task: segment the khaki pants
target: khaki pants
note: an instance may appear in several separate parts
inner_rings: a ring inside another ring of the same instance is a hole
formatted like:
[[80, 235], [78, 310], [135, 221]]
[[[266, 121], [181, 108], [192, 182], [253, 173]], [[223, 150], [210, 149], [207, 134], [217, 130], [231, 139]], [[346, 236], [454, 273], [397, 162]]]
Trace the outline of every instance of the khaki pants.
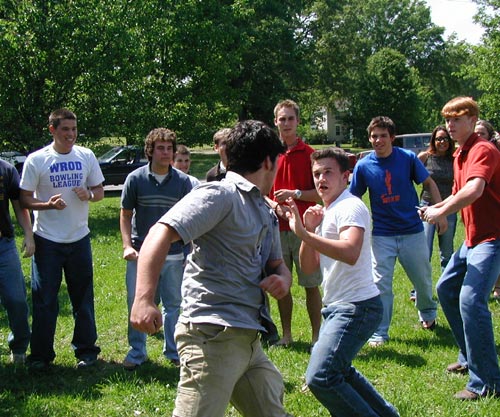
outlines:
[[229, 402], [245, 417], [283, 417], [287, 415], [283, 407], [283, 397], [284, 387], [281, 375], [264, 353], [256, 330], [233, 328], [208, 324], [185, 324], [178, 322], [175, 334], [181, 364], [180, 375], [174, 413], [174, 417], [223, 417]]

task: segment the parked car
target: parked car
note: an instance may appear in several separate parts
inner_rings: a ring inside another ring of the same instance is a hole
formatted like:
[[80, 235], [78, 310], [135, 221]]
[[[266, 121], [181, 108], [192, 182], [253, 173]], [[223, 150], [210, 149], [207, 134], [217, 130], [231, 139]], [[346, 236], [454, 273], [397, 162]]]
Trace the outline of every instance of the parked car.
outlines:
[[431, 139], [432, 133], [416, 133], [414, 134], [408, 134], [396, 135], [393, 145], [398, 146], [402, 148], [410, 150], [417, 154], [417, 155], [428, 148]]
[[144, 153], [144, 149], [141, 147], [133, 145], [129, 145], [127, 146], [118, 146], [114, 147], [99, 157], [98, 158], [99, 164], [105, 179], [104, 181], [104, 185], [119, 185], [124, 183], [128, 174], [138, 168], [148, 163], [148, 160]]
[[357, 161], [357, 157], [356, 154], [346, 151], [348, 157], [349, 163], [349, 170], [352, 172]]
[[365, 157], [374, 151], [372, 150], [366, 150], [364, 151], [358, 152], [356, 156], [357, 160], [361, 159]]
[[26, 157], [23, 153], [16, 151], [3, 151], [5, 152], [0, 152], [0, 159], [2, 159], [9, 163], [15, 167], [19, 173], [19, 175], [21, 175], [23, 167], [23, 165], [26, 159]]

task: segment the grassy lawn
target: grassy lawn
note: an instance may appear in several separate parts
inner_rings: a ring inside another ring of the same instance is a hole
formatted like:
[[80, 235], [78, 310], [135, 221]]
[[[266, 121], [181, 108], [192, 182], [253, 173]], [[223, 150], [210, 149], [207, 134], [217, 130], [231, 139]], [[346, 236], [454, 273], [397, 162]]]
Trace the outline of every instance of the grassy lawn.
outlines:
[[[148, 337], [149, 362], [134, 372], [124, 371], [120, 364], [128, 349], [126, 336], [127, 318], [125, 280], [125, 263], [122, 259], [121, 241], [118, 227], [119, 196], [110, 194], [101, 202], [91, 205], [91, 217], [90, 224], [94, 257], [96, 314], [99, 337], [98, 342], [102, 350], [99, 362], [95, 368], [78, 370], [70, 345], [73, 328], [71, 309], [64, 285], [60, 293], [60, 308], [55, 347], [57, 355], [52, 369], [43, 373], [30, 372], [23, 367], [15, 367], [10, 363], [7, 343], [8, 327], [5, 311], [0, 308], [0, 416], [23, 417], [77, 417], [170, 416], [173, 410], [178, 372], [161, 357], [161, 336]], [[377, 350], [364, 346], [354, 365], [371, 380], [382, 394], [398, 408], [402, 416], [436, 417], [440, 416], [497, 417], [499, 408], [498, 400], [486, 399], [472, 403], [458, 402], [451, 397], [455, 392], [465, 387], [467, 377], [447, 375], [444, 370], [448, 364], [456, 360], [457, 350], [442, 311], [438, 312], [439, 325], [434, 333], [420, 329], [416, 311], [409, 299], [410, 284], [399, 264], [394, 277], [395, 303], [390, 342]], [[293, 290], [295, 304], [293, 324], [295, 342], [289, 349], [270, 349], [266, 352], [283, 374], [286, 387], [285, 404], [288, 412], [295, 416], [312, 417], [329, 415], [309, 392], [301, 392], [309, 356], [307, 352], [310, 341], [310, 333], [303, 290], [294, 285]], [[498, 346], [500, 342], [500, 304], [490, 301]], [[436, 253], [433, 260], [434, 282], [438, 277], [438, 261]], [[29, 286], [29, 261], [23, 259], [23, 269]], [[463, 228], [460, 223], [456, 239], [457, 243], [463, 239]], [[279, 324], [276, 302], [271, 311]], [[234, 410], [228, 409], [227, 416], [238, 415]]]

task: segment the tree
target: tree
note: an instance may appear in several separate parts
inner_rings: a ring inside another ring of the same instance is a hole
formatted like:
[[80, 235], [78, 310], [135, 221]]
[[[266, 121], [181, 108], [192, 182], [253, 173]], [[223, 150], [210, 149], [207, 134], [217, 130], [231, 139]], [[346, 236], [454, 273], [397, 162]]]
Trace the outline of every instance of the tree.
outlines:
[[145, 0], [138, 2], [123, 0], [62, 0], [57, 2], [35, 0], [19, 2], [0, 1], [0, 64], [9, 71], [0, 75], [0, 138], [3, 143], [28, 151], [41, 146], [49, 140], [46, 128], [48, 115], [55, 107], [70, 107], [79, 116], [79, 129], [90, 142], [103, 136], [126, 136], [129, 142], [141, 141], [152, 127], [166, 126], [176, 131], [181, 141], [190, 144], [207, 143], [218, 128], [232, 124], [239, 118], [255, 118], [271, 121], [274, 102], [302, 88], [308, 80], [301, 50], [297, 48], [296, 36], [302, 2], [296, 0], [285, 5], [276, 0], [240, 1], [220, 0]]
[[0, 63], [7, 71], [4, 76], [0, 76], [0, 119], [2, 140], [26, 151], [35, 149], [50, 141], [46, 128], [49, 112], [60, 107], [71, 107], [79, 117], [79, 130], [89, 136], [97, 135], [102, 127], [111, 127], [114, 114], [113, 110], [118, 90], [116, 84], [122, 85], [124, 79], [131, 78], [134, 54], [128, 53], [135, 50], [134, 39], [129, 35], [125, 8], [119, 3], [107, 0], [99, 1], [68, 1], [54, 2], [39, 0], [38, 1], [2, 2], [0, 12], [2, 29]]
[[418, 112], [420, 105], [420, 98], [418, 92], [418, 77], [415, 69], [410, 67], [404, 55], [390, 48], [383, 48], [367, 59], [365, 75], [359, 82], [352, 96], [351, 111], [348, 119], [354, 127], [354, 135], [358, 138], [366, 138], [366, 126], [373, 116], [383, 115], [390, 117], [395, 123], [399, 133], [418, 132], [421, 121], [422, 113]]
[[476, 19], [485, 29], [485, 33], [483, 36], [483, 44], [474, 48], [474, 54], [472, 57], [472, 62], [467, 68], [465, 72], [469, 78], [477, 79], [478, 87], [481, 91], [478, 101], [480, 106], [481, 113], [481, 117], [491, 121], [498, 131], [500, 128], [500, 87], [499, 83], [500, 61], [500, 0], [476, 0], [475, 2], [479, 5], [479, 9]]
[[[410, 109], [416, 116], [411, 122], [405, 116], [397, 127], [403, 131], [414, 129], [418, 131], [431, 129], [435, 120], [436, 108], [448, 99], [444, 96], [453, 92], [458, 77], [454, 75], [460, 67], [454, 59], [448, 59], [456, 49], [448, 45], [442, 38], [444, 30], [431, 22], [429, 9], [423, 1], [413, 0], [346, 0], [332, 1], [314, 1], [309, 11], [310, 30], [315, 41], [312, 57], [315, 63], [317, 86], [323, 99], [331, 108], [339, 100], [345, 103], [352, 103], [354, 107], [350, 108], [352, 127], [359, 132], [366, 126], [373, 115], [381, 113], [372, 108], [368, 96], [380, 97], [384, 95], [383, 84], [370, 86], [374, 91], [363, 91], [370, 57], [387, 48], [397, 52], [405, 59], [407, 67], [411, 69], [411, 84], [418, 99], [411, 102], [400, 102], [396, 108], [407, 109], [409, 105], [419, 106]], [[368, 117], [369, 110], [375, 113]], [[363, 133], [361, 141], [367, 136]]]

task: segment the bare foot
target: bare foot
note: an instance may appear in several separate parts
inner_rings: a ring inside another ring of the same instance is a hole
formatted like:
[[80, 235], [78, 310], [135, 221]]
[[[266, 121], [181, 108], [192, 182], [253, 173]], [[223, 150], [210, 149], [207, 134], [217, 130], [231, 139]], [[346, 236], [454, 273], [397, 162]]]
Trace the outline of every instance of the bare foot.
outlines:
[[287, 338], [283, 337], [275, 344], [274, 345], [274, 346], [279, 347], [288, 347], [293, 343], [293, 339], [291, 338]]

